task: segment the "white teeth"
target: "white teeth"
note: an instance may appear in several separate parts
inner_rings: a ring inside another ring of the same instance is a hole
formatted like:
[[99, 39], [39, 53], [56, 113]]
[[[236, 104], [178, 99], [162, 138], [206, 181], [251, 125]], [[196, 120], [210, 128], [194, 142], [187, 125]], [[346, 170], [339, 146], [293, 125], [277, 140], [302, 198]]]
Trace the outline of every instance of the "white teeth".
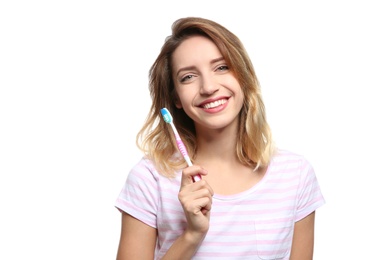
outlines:
[[227, 102], [227, 100], [225, 99], [220, 99], [222, 100], [213, 101], [215, 102], [208, 103], [204, 105], [203, 104], [203, 108], [207, 109], [214, 108], [223, 104]]

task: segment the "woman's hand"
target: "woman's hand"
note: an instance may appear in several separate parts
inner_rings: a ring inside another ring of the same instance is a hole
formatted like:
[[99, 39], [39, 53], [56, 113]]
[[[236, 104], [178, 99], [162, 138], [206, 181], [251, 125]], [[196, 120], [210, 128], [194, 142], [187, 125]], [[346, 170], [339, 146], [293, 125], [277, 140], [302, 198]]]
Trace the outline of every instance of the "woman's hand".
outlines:
[[210, 213], [212, 201], [213, 191], [209, 184], [204, 179], [193, 183], [193, 176], [199, 174], [203, 176], [207, 175], [207, 171], [201, 167], [196, 165], [193, 165], [183, 170], [182, 175], [181, 187], [178, 196], [184, 211], [187, 221], [187, 228], [185, 232], [187, 233], [189, 239], [198, 242], [202, 240], [207, 233], [209, 228]]

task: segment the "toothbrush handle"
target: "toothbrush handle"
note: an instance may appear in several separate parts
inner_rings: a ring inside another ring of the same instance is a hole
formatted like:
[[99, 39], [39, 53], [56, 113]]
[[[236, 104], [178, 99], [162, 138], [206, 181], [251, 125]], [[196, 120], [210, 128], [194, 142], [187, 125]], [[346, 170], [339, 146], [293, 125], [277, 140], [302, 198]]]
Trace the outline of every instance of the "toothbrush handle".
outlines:
[[[179, 149], [179, 150], [183, 156], [189, 167], [193, 165], [188, 155], [188, 153], [184, 144], [180, 138], [177, 138], [176, 141], [177, 145]], [[198, 174], [192, 177], [192, 178], [194, 182], [201, 180], [201, 176], [202, 175]]]
[[196, 182], [201, 180], [202, 179], [200, 174], [198, 174], [193, 176], [192, 177], [193, 181]]
[[184, 144], [180, 138], [176, 136], [176, 142], [179, 150], [181, 154], [182, 154], [186, 161], [187, 162], [188, 166], [192, 166], [192, 164], [188, 155], [188, 153]]

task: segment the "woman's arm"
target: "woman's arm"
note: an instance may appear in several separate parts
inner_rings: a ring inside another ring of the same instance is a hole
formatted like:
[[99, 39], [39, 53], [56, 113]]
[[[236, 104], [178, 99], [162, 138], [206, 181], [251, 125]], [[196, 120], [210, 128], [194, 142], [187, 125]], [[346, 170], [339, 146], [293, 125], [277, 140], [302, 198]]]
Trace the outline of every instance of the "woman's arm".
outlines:
[[117, 260], [127, 260], [154, 259], [154, 253], [156, 242], [157, 233], [156, 229], [146, 224], [124, 212], [122, 212], [122, 223], [120, 240], [117, 255]]
[[191, 259], [196, 252], [208, 231], [209, 227], [210, 213], [213, 193], [212, 189], [206, 181], [203, 180], [193, 183], [193, 176], [197, 174], [207, 175], [207, 172], [199, 166], [191, 166], [183, 170], [182, 175], [181, 188], [178, 197], [187, 219], [187, 227], [183, 234], [176, 240], [167, 252], [163, 259], [174, 260], [184, 260]]
[[313, 260], [314, 236], [314, 232], [315, 212], [313, 212], [301, 220], [295, 223], [293, 239], [290, 260]]
[[[213, 191], [206, 181], [202, 180], [195, 183], [192, 180], [192, 176], [196, 174], [206, 175], [208, 173], [198, 166], [192, 166], [183, 170], [181, 188], [178, 196], [184, 210], [187, 221], [187, 225], [186, 229], [171, 246], [163, 258], [171, 260], [179, 259], [180, 260], [191, 259], [195, 253], [207, 232], [209, 227], [209, 222]], [[154, 255], [157, 236], [157, 230], [124, 212], [122, 214], [122, 225], [119, 246], [117, 256], [117, 260], [144, 260], [154, 259]]]

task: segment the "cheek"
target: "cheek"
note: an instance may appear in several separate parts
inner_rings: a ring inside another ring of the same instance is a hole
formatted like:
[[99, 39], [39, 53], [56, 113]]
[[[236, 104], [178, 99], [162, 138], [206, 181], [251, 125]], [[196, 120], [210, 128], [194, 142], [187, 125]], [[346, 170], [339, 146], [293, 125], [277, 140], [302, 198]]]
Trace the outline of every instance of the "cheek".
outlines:
[[174, 104], [177, 107], [175, 108], [181, 109], [182, 107], [182, 103], [177, 90], [175, 86], [175, 88], [173, 96]]
[[240, 84], [237, 80], [236, 78], [232, 77], [230, 80], [231, 91], [235, 93], [238, 103], [243, 103], [244, 101], [244, 93], [242, 88]]
[[243, 107], [244, 103], [244, 98], [245, 100], [244, 94], [242, 90], [239, 90], [238, 94], [237, 92], [237, 107], [241, 109]]
[[176, 108], [181, 109], [182, 108], [182, 104], [179, 98], [177, 96], [175, 99], [175, 104]]
[[176, 83], [174, 88], [173, 95], [174, 105], [177, 107], [175, 108], [182, 109], [183, 106], [182, 103], [178, 90], [176, 86]]
[[187, 87], [182, 89], [176, 90], [176, 94], [174, 98], [175, 102], [175, 106], [180, 109], [183, 108], [190, 106], [191, 106], [193, 99], [194, 95], [197, 95], [190, 90], [192, 89]]
[[242, 102], [243, 102], [245, 98], [244, 93], [242, 89], [239, 90], [239, 94], [241, 101]]

